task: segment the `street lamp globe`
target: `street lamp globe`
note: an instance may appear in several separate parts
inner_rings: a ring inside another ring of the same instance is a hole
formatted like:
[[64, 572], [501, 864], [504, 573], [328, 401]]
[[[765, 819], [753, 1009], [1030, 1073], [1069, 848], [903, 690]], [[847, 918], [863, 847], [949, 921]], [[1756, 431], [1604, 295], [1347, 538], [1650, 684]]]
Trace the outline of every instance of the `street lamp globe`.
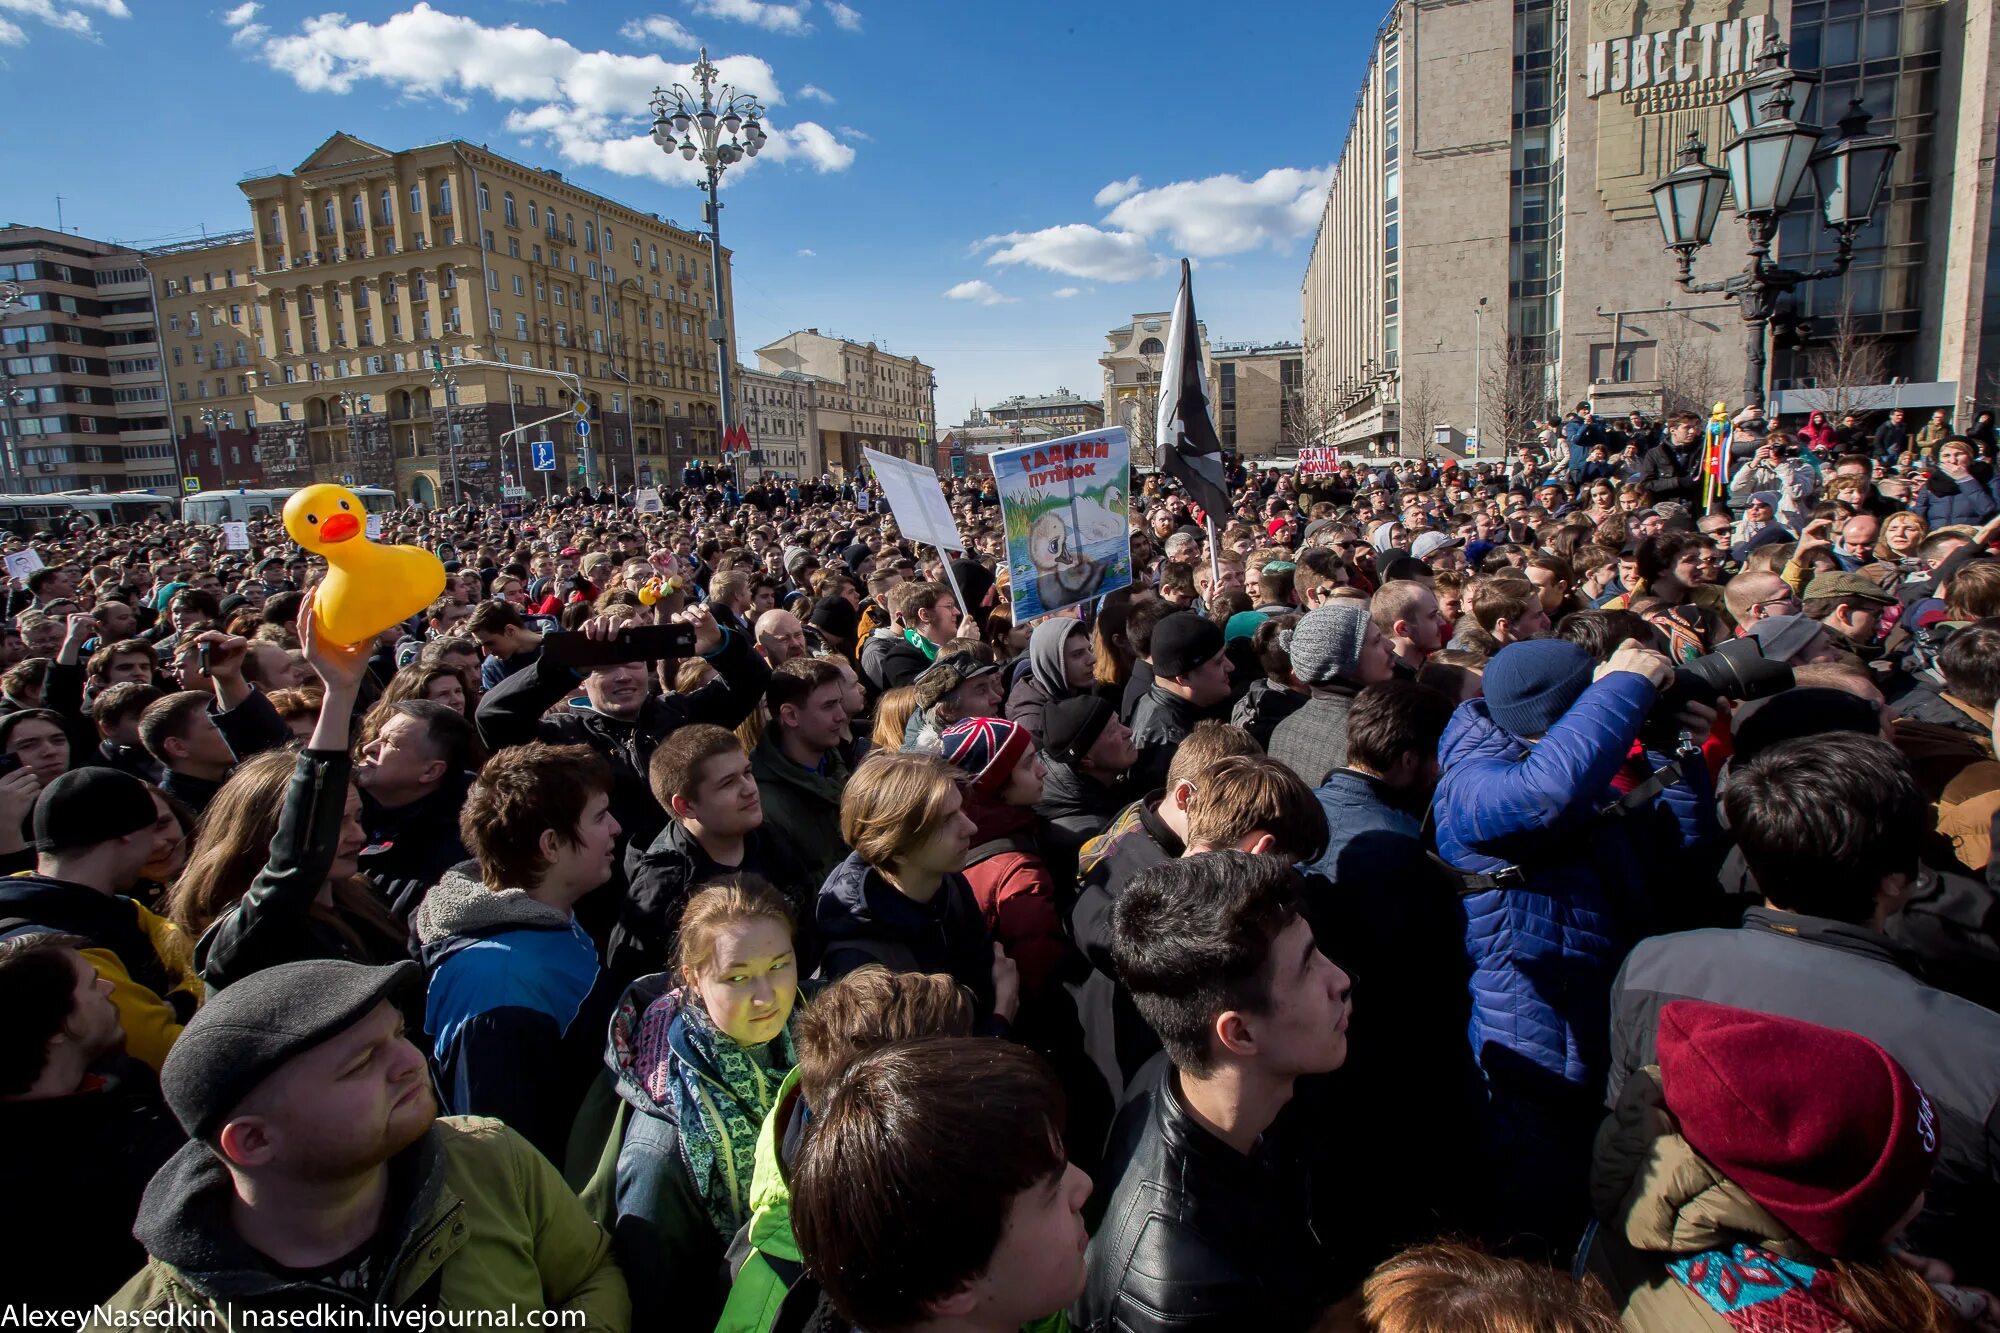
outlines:
[[1765, 121], [1733, 139], [1723, 151], [1737, 212], [1747, 215], [1780, 213], [1790, 205], [1820, 144], [1822, 129], [1787, 119]]
[[1727, 178], [1724, 172], [1705, 161], [1705, 147], [1697, 131], [1691, 129], [1681, 152], [1681, 165], [1650, 188], [1666, 247], [1686, 255], [1710, 243], [1722, 206]]
[[1739, 136], [1765, 123], [1790, 119], [1793, 106], [1803, 104], [1820, 79], [1816, 72], [1791, 69], [1785, 64], [1790, 50], [1773, 33], [1757, 55], [1757, 72], [1741, 83], [1724, 103], [1732, 133]]
[[1823, 147], [1811, 162], [1826, 227], [1849, 233], [1867, 225], [1878, 207], [1900, 145], [1889, 136], [1868, 134], [1869, 117], [1858, 97], [1851, 102], [1847, 115], [1839, 122], [1842, 138]]

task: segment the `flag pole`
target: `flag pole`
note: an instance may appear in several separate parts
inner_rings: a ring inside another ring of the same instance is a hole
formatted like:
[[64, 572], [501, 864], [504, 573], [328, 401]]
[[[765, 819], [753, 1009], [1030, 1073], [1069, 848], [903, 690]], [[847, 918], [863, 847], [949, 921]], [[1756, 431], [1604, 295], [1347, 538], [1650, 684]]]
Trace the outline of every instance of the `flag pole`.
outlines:
[[1219, 588], [1220, 580], [1219, 553], [1219, 544], [1216, 523], [1213, 515], [1204, 511], [1204, 519], [1208, 540], [1212, 579], [1211, 588], [1212, 592]]

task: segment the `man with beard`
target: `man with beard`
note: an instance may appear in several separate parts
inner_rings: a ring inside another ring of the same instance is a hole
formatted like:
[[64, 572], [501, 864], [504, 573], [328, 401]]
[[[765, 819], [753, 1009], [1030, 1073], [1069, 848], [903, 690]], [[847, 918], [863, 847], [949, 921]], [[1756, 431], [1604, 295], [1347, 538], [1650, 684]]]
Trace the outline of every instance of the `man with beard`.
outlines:
[[109, 1314], [174, 1309], [191, 1321], [218, 1307], [341, 1313], [373, 1307], [458, 1311], [575, 1311], [591, 1329], [628, 1329], [629, 1300], [607, 1240], [548, 1161], [512, 1130], [492, 1120], [438, 1117], [424, 1056], [404, 1035], [404, 1011], [422, 990], [423, 972], [412, 962], [377, 968], [339, 960], [310, 960], [269, 967], [227, 988], [190, 1024], [161, 1077], [165, 1100], [192, 1140], [163, 1167], [147, 1190], [134, 1231], [150, 1258], [88, 1327], [112, 1327]]

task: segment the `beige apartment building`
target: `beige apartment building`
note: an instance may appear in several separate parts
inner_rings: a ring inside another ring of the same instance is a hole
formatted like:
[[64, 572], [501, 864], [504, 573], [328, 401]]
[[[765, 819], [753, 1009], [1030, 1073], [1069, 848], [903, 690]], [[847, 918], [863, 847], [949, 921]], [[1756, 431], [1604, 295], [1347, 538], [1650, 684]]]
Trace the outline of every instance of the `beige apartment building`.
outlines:
[[1105, 410], [1102, 401], [1083, 398], [1062, 387], [1052, 394], [1012, 396], [984, 409], [984, 415], [993, 423], [1019, 422], [1048, 428], [1056, 438], [1098, 429], [1105, 425]]
[[[1300, 292], [1308, 384], [1327, 421], [1320, 444], [1411, 453], [1430, 441], [1402, 440], [1404, 412], [1496, 450], [1527, 415], [1590, 399], [1601, 408], [1658, 411], [1667, 400], [1741, 402], [1746, 330], [1733, 303], [1680, 290], [1646, 189], [1672, 170], [1690, 129], [1699, 132], [1715, 165], [1729, 136], [1722, 102], [1747, 76], [1767, 36], [1788, 43], [1790, 67], [1817, 72], [1822, 82], [1799, 117], [1832, 130], [1856, 96], [1873, 118], [1870, 129], [1903, 145], [1875, 223], [1859, 234], [1851, 271], [1798, 289], [1795, 309], [1825, 335], [1844, 307], [1887, 355], [1887, 374], [1905, 406], [1967, 408], [2000, 395], [2000, 238], [1996, 225], [1994, 166], [2000, 131], [2000, 9], [1985, 0], [1397, 0], [1378, 28]], [[1778, 228], [1777, 259], [1802, 270], [1831, 262], [1837, 239], [1820, 224], [1809, 184]], [[1726, 206], [1711, 245], [1696, 255], [1695, 278], [1713, 282], [1742, 271], [1747, 232]], [[1811, 355], [1775, 350], [1770, 367], [1776, 409], [1805, 411], [1818, 376]]]
[[745, 483], [762, 478], [781, 480], [816, 478], [821, 474], [815, 416], [815, 398], [820, 382], [796, 371], [772, 372], [738, 365], [733, 382], [733, 410], [749, 435], [751, 454], [747, 462], [739, 463], [740, 474]]
[[19, 286], [19, 302], [0, 313], [0, 393], [11, 390], [13, 402], [0, 406], [0, 438], [12, 486], [23, 493], [42, 494], [73, 490], [176, 489], [178, 471], [160, 375], [161, 346], [157, 338], [146, 269], [137, 250], [46, 228], [12, 225], [0, 227], [0, 282]]
[[[1106, 424], [1126, 426], [1135, 466], [1155, 466], [1154, 442], [1157, 431], [1157, 411], [1166, 341], [1170, 330], [1171, 312], [1135, 314], [1129, 323], [1110, 330], [1105, 334], [1107, 346], [1098, 359], [1103, 375], [1102, 408]], [[1218, 380], [1204, 322], [1196, 321], [1203, 363], [1208, 367], [1207, 384], [1211, 405], [1217, 400]]]
[[[674, 483], [688, 461], [718, 461], [717, 350], [707, 331], [716, 307], [707, 247], [698, 233], [460, 140], [395, 151], [336, 133], [290, 172], [254, 172], [242, 181], [253, 231], [204, 253], [198, 246], [151, 257], [168, 342], [167, 391], [183, 439], [207, 441], [202, 390], [253, 437], [264, 477], [277, 486], [347, 476], [425, 502], [496, 498], [504, 475], [530, 485], [530, 439], [557, 442], [556, 484]], [[590, 435], [579, 439], [565, 413], [579, 388], [589, 407]], [[724, 311], [730, 309], [728, 251], [723, 252]], [[239, 365], [239, 341], [256, 364]], [[214, 366], [218, 337], [227, 366]]]
[[252, 275], [258, 258], [250, 232], [244, 231], [146, 251], [144, 258], [160, 340], [155, 389], [161, 394], [186, 476], [202, 489], [263, 485], [265, 478], [257, 447], [258, 401], [263, 376], [264, 308]]
[[811, 328], [791, 333], [755, 350], [762, 370], [771, 373], [792, 372], [815, 379], [812, 428], [821, 469], [838, 476], [852, 475], [862, 462], [860, 449], [871, 448], [909, 460], [928, 459], [936, 433], [933, 407], [934, 369], [917, 358], [892, 355], [874, 341], [861, 343]]

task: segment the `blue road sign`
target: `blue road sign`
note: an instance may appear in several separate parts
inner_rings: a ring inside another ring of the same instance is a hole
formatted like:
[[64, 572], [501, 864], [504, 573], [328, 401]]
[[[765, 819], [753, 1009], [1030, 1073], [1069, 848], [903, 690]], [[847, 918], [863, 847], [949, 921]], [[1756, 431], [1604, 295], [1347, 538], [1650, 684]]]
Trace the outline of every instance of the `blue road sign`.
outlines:
[[532, 441], [531, 446], [531, 454], [532, 470], [539, 472], [552, 472], [557, 470], [555, 447], [553, 441]]
[[590, 424], [586, 419], [578, 418], [574, 424], [575, 433], [580, 438], [587, 438], [590, 432]]

